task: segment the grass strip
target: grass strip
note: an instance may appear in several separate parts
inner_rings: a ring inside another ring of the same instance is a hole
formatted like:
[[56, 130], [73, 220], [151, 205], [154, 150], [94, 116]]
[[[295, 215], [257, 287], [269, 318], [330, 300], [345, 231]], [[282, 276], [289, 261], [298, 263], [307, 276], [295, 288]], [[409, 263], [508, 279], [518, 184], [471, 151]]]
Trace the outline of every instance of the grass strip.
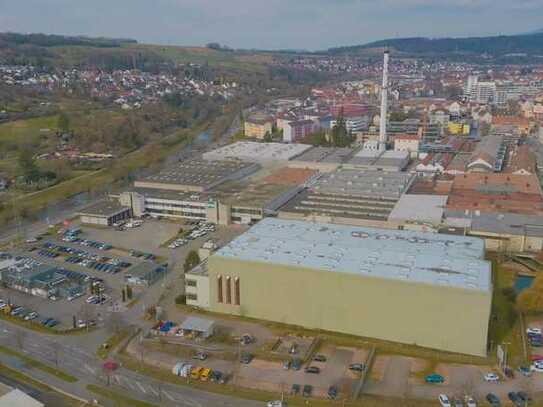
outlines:
[[113, 350], [130, 335], [131, 331], [130, 329], [124, 329], [119, 332], [113, 335], [109, 338], [101, 345], [97, 351], [97, 355], [100, 359], [105, 360], [109, 355], [112, 350]]

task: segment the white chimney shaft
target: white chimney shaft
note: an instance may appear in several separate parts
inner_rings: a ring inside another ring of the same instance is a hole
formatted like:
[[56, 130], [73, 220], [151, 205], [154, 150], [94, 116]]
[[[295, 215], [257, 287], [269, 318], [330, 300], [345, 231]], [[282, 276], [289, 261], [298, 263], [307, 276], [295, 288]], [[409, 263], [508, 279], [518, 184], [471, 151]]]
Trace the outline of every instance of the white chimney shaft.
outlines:
[[386, 148], [387, 138], [387, 122], [388, 100], [388, 70], [389, 52], [385, 50], [384, 54], [383, 71], [383, 78], [381, 96], [380, 124], [379, 145], [379, 150], [383, 152]]

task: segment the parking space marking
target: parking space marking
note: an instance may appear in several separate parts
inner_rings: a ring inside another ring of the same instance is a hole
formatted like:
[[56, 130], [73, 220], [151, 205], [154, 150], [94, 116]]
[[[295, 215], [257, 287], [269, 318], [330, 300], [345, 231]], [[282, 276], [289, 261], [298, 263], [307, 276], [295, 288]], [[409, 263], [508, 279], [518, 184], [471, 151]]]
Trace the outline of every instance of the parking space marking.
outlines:
[[165, 396], [167, 398], [172, 401], [176, 401], [176, 400], [172, 395], [167, 392], [168, 391], [163, 390], [162, 392]]
[[142, 392], [146, 394], [147, 394], [147, 392], [143, 386], [139, 381], [136, 381], [136, 384], [137, 386], [140, 390]]
[[149, 390], [156, 396], [160, 396], [159, 395], [158, 391], [155, 390], [153, 386], [149, 386]]
[[88, 364], [85, 363], [84, 366], [84, 368], [94, 375], [96, 374], [96, 370], [88, 365]]
[[126, 383], [128, 387], [132, 390], [136, 390], [135, 386], [132, 383], [132, 382], [125, 378]]

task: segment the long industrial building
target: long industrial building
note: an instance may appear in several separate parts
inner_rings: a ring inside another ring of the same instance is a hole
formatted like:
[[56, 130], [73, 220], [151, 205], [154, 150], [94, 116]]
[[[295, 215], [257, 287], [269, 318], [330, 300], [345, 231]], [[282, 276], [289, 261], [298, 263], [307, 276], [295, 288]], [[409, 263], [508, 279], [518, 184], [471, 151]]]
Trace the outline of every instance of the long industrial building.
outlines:
[[279, 212], [279, 217], [284, 219], [301, 220], [313, 220], [330, 223], [370, 226], [391, 227], [387, 223], [390, 214], [403, 193], [407, 190], [415, 178], [413, 174], [402, 172], [386, 172], [371, 170], [341, 168], [333, 172], [324, 174], [281, 208]]
[[207, 280], [202, 284], [202, 273], [191, 292], [193, 304], [198, 306], [201, 297], [205, 307], [213, 311], [365, 337], [370, 337], [447, 351], [480, 356], [486, 355], [488, 328], [491, 307], [492, 289], [490, 263], [484, 260], [484, 243], [480, 238], [384, 229], [336, 225], [266, 218], [211, 256], [207, 265]]

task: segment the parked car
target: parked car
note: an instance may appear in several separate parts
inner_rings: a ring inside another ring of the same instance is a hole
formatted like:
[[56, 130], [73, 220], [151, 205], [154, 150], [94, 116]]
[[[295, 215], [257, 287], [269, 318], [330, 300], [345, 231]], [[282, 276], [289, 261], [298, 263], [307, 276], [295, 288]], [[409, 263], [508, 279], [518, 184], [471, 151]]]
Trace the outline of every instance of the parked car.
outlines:
[[525, 392], [524, 391], [521, 391], [517, 392], [517, 394], [518, 398], [525, 404], [528, 403], [528, 404], [532, 402], [532, 400], [530, 396]]
[[248, 345], [254, 342], [255, 340], [255, 339], [252, 335], [248, 334], [243, 334], [242, 336], [241, 334], [240, 341], [241, 345]]
[[253, 355], [249, 353], [243, 353], [240, 358], [240, 363], [244, 364], [248, 364], [252, 361], [253, 357]]
[[298, 384], [292, 384], [291, 391], [291, 395], [297, 395], [300, 391], [300, 385]]
[[498, 375], [495, 373], [488, 373], [484, 375], [484, 379], [486, 382], [493, 383], [498, 383], [500, 379]]
[[457, 398], [455, 400], [454, 398], [453, 405], [455, 407], [464, 407], [464, 404], [462, 400]]
[[349, 369], [353, 371], [362, 372], [365, 370], [365, 365], [362, 363], [354, 363], [350, 365], [349, 364]]
[[201, 373], [200, 376], [200, 380], [204, 381], [208, 381], [212, 372], [213, 371], [209, 368], [204, 368]]
[[301, 369], [302, 363], [302, 361], [300, 359], [296, 358], [295, 360], [294, 358], [291, 365], [293, 370], [297, 371]]
[[289, 370], [290, 368], [291, 362], [289, 360], [285, 360], [282, 365], [283, 369], [285, 370]]
[[521, 374], [522, 375], [526, 377], [530, 377], [532, 375], [531, 371], [529, 367], [521, 366], [518, 369], [518, 370]]
[[527, 335], [536, 334], [542, 335], [543, 333], [542, 329], [534, 327], [528, 327], [526, 331]]
[[316, 366], [309, 366], [305, 368], [305, 372], [308, 373], [315, 374], [319, 374], [320, 372], [320, 368]]
[[498, 396], [492, 393], [488, 393], [486, 397], [487, 402], [493, 407], [497, 407], [501, 406], [501, 402]]
[[189, 376], [193, 379], [199, 379], [204, 369], [203, 367], [194, 367], [191, 372], [191, 376]]
[[204, 352], [203, 351], [199, 351], [195, 354], [194, 354], [192, 358], [198, 360], [202, 361], [206, 360], [208, 355]]
[[509, 399], [515, 406], [519, 407], [523, 407], [524, 405], [524, 403], [517, 394], [517, 393], [512, 391], [507, 394]]
[[428, 383], [436, 384], [443, 383], [445, 381], [443, 376], [438, 374], [431, 374], [425, 377], [425, 382]]
[[444, 407], [451, 407], [451, 404], [449, 399], [447, 395], [443, 394], [441, 394], [438, 396], [438, 400], [441, 406]]
[[506, 378], [513, 379], [514, 377], [514, 373], [513, 369], [508, 366], [506, 366], [505, 368], [504, 366], [503, 372]]
[[313, 360], [317, 362], [326, 362], [327, 359], [325, 355], [319, 354], [318, 354], [314, 356]]
[[33, 311], [29, 313], [23, 318], [27, 321], [33, 320], [37, 318], [38, 316], [39, 315], [35, 312]]
[[307, 398], [311, 396], [313, 388], [311, 385], [304, 385], [302, 395]]
[[211, 382], [223, 384], [226, 383], [227, 377], [226, 375], [219, 371], [213, 370], [211, 373], [210, 380]]
[[48, 323], [44, 325], [50, 328], [52, 328], [58, 325], [59, 323], [58, 321], [54, 319], [50, 319]]
[[11, 310], [10, 315], [12, 316], [16, 316], [24, 312], [26, 310], [22, 307], [20, 306], [16, 306]]
[[466, 404], [467, 407], [477, 407], [477, 403], [475, 399], [474, 398], [470, 396], [466, 396], [465, 400]]
[[284, 401], [278, 400], [274, 400], [276, 401], [270, 401], [267, 403], [267, 407], [286, 407], [287, 405], [288, 404]]
[[338, 393], [338, 389], [337, 387], [332, 385], [332, 386], [329, 387], [328, 392], [327, 394], [329, 399], [334, 400], [337, 398]]

